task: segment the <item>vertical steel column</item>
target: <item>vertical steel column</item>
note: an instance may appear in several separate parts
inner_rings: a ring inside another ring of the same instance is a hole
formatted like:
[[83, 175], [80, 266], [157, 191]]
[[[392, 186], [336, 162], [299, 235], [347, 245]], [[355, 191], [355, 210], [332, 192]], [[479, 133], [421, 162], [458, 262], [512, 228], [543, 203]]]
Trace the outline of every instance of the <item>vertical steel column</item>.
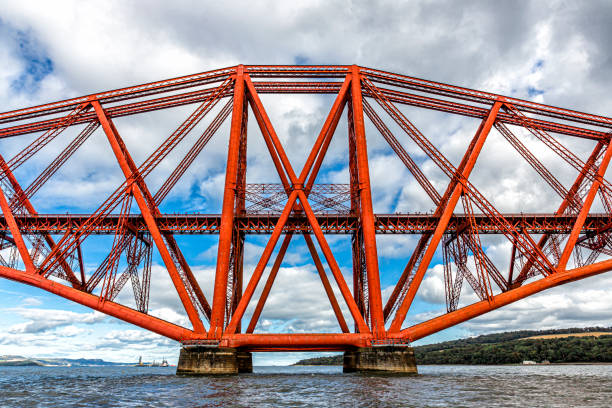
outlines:
[[364, 123], [360, 75], [359, 68], [354, 65], [351, 70], [351, 103], [353, 111], [353, 118], [357, 164], [358, 168], [361, 211], [360, 218], [364, 241], [367, 272], [369, 299], [369, 306], [371, 318], [371, 327], [374, 334], [381, 337], [385, 337], [384, 317], [383, 313], [375, 233], [375, 224], [372, 201]]
[[[369, 320], [368, 300], [367, 291], [367, 284], [364, 280], [364, 272], [366, 272], [365, 261], [365, 257], [363, 245], [363, 232], [359, 224], [357, 230], [353, 231], [351, 235], [353, 279], [353, 296], [357, 305], [365, 320]], [[351, 215], [358, 217], [361, 211], [359, 195], [359, 176], [357, 166], [354, 126], [353, 121], [353, 113], [351, 104], [347, 105], [348, 136], [349, 166], [350, 185]]]
[[227, 165], [221, 217], [216, 272], [209, 334], [209, 338], [220, 338], [223, 331], [226, 303], [226, 297], [231, 250], [232, 238], [234, 227], [234, 212], [236, 181], [238, 170], [239, 151], [242, 126], [243, 108], [245, 96], [244, 65], [239, 65], [236, 70], [236, 76], [234, 86], [232, 121], [230, 131]]
[[[228, 311], [225, 322], [229, 321], [239, 302], [242, 295], [243, 277], [244, 244], [245, 240], [245, 233], [234, 227], [232, 242], [232, 254], [231, 265], [232, 275], [231, 290], [228, 288], [228, 297], [230, 300], [228, 307]], [[247, 160], [247, 137], [248, 115], [248, 105], [245, 100], [243, 108], [243, 118], [241, 132], [237, 175], [236, 184], [236, 190], [241, 193], [236, 195], [235, 208], [235, 214], [239, 216], [245, 215], [246, 172]], [[238, 334], [241, 330], [241, 325], [239, 321], [237, 328]]]

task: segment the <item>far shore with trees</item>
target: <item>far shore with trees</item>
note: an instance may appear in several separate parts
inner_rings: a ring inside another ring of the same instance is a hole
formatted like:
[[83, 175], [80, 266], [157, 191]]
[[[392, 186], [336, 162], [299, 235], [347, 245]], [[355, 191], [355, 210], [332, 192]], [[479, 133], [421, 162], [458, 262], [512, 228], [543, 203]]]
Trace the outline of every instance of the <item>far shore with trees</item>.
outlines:
[[[520, 364], [524, 361], [548, 362], [552, 364], [585, 363], [612, 363], [612, 328], [593, 327], [534, 331], [523, 331], [507, 332], [484, 335], [476, 337], [413, 347], [418, 365], [446, 364], [485, 365]], [[343, 355], [335, 355], [301, 360], [293, 365], [342, 365]]]

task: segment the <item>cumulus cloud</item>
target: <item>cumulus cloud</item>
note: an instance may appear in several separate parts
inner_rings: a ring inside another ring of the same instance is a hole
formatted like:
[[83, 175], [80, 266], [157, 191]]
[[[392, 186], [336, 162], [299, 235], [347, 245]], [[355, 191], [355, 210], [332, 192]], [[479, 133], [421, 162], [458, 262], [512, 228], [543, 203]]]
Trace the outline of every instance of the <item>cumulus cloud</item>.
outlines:
[[31, 297], [27, 297], [22, 301], [21, 305], [26, 307], [31, 306], [39, 306], [43, 304], [43, 303], [39, 298]]
[[89, 313], [80, 313], [62, 310], [27, 308], [16, 308], [11, 310], [28, 321], [13, 325], [7, 329], [7, 333], [41, 333], [56, 328], [70, 325], [74, 323], [91, 324], [98, 323], [106, 319], [105, 315], [96, 311]]
[[56, 333], [59, 337], [72, 337], [81, 335], [85, 333], [88, 333], [88, 330], [73, 325], [69, 325], [57, 330]]

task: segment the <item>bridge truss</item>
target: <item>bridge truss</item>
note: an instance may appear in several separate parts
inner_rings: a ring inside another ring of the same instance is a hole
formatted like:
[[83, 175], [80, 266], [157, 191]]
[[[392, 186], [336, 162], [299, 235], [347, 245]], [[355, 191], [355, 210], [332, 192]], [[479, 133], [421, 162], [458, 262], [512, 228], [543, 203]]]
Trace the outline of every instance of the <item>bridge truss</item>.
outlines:
[[[612, 270], [612, 185], [604, 178], [612, 153], [610, 145], [610, 118], [357, 66], [238, 66], [80, 97], [0, 114], [0, 139], [30, 137], [31, 142], [11, 158], [0, 156], [0, 205], [3, 215], [0, 221], [0, 276], [39, 288], [181, 342], [199, 341], [251, 350], [344, 350], [348, 347], [414, 341], [546, 289]], [[304, 239], [341, 330], [337, 333], [257, 333], [257, 323], [290, 243], [299, 234]], [[31, 199], [100, 127], [126, 180], [90, 214], [39, 214]], [[503, 214], [492, 204], [493, 200], [474, 186], [470, 176], [493, 128], [560, 198], [554, 213]], [[227, 119], [230, 123], [221, 214], [161, 213], [160, 205]], [[365, 127], [367, 123], [385, 140], [436, 207], [433, 212], [420, 214], [374, 214]], [[261, 100], [261, 94], [325, 94], [334, 97], [333, 105], [313, 142], [302, 169], [294, 168]], [[190, 115], [138, 166], [113, 121], [118, 118], [180, 106], [196, 106]], [[481, 121], [461, 160], [456, 166], [420, 131], [404, 112], [406, 106], [474, 118]], [[182, 327], [148, 314], [153, 253], [160, 255], [192, 327]], [[404, 328], [403, 324], [436, 253], [442, 253], [447, 313]], [[208, 300], [175, 237], [181, 234], [215, 234], [219, 236], [213, 296]], [[376, 234], [416, 234], [420, 237], [413, 252], [406, 254], [406, 265], [387, 300], [383, 303]], [[280, 181], [276, 184], [247, 184], [247, 117], [253, 115]], [[321, 184], [316, 181], [333, 137], [346, 141], [350, 177], [347, 184]], [[14, 172], [73, 126], [80, 130], [26, 188], [19, 182]], [[213, 117], [155, 194], [146, 183], [148, 177], [206, 116]], [[348, 285], [328, 241], [327, 234], [350, 234], [353, 263], [352, 288]], [[93, 272], [84, 267], [84, 241], [101, 233], [113, 237], [108, 254]], [[246, 234], [267, 234], [269, 238], [251, 275], [245, 274], [243, 262]], [[492, 261], [482, 240], [493, 233], [511, 243], [510, 257], [503, 268]], [[448, 179], [445, 189], [438, 190], [409, 152], [419, 149]], [[575, 171], [570, 184], [557, 178], [540, 157], [548, 154], [556, 157]], [[591, 141], [592, 152], [581, 158], [562, 142], [575, 138]], [[134, 296], [135, 308], [119, 304], [116, 297], [129, 282]], [[460, 295], [468, 288], [480, 300], [460, 306]], [[543, 147], [537, 155], [526, 146], [525, 133]], [[344, 114], [349, 129], [342, 137], [335, 130]], [[249, 303], [256, 305], [249, 323], [242, 325]], [[340, 302], [345, 304], [353, 324], [350, 328]], [[328, 270], [341, 297], [339, 302], [328, 276]], [[267, 267], [281, 241], [271, 268]], [[263, 283], [263, 290], [257, 300], [254, 296]]]

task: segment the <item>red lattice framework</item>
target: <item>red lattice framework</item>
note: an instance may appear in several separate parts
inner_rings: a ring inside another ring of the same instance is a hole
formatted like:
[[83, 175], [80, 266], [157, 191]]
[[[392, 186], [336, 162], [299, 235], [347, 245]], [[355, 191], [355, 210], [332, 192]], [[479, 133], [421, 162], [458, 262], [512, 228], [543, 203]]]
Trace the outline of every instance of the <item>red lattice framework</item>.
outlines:
[[[0, 114], [0, 138], [37, 134], [34, 141], [8, 161], [0, 156], [1, 249], [10, 255], [1, 258], [0, 276], [31, 285], [165, 336], [182, 342], [199, 341], [251, 350], [341, 350], [354, 346], [413, 341], [460, 323], [543, 290], [611, 270], [612, 260], [597, 260], [611, 255], [611, 185], [604, 177], [611, 155], [609, 118], [357, 66], [238, 66], [101, 93]], [[254, 330], [290, 243], [297, 234], [304, 238], [340, 328], [341, 333], [259, 334]], [[91, 215], [38, 214], [30, 199], [55, 174], [100, 126], [126, 179]], [[555, 213], [503, 214], [468, 180], [493, 126], [561, 199]], [[373, 210], [364, 117], [372, 123], [436, 206], [433, 214], [375, 214]], [[159, 206], [226, 119], [231, 120], [221, 214], [162, 214]], [[294, 169], [260, 99], [260, 94], [335, 94], [335, 99], [301, 171]], [[140, 166], [134, 162], [112, 119], [185, 105], [198, 107]], [[411, 106], [475, 118], [482, 120], [459, 165], [453, 165], [397, 107]], [[409, 327], [402, 327], [436, 250], [443, 252], [447, 313]], [[147, 314], [153, 250], [158, 251], [192, 326], [179, 326]], [[178, 234], [219, 234], [218, 249], [212, 304], [208, 301], [174, 237]], [[420, 234], [415, 250], [406, 256], [407, 264], [386, 303], [382, 300], [376, 234]], [[251, 111], [278, 175], [281, 184], [247, 184], [247, 118]], [[350, 181], [347, 185], [315, 183], [339, 121], [346, 110]], [[13, 172], [73, 125], [83, 129], [28, 187], [23, 188]], [[147, 177], [216, 105], [214, 117], [154, 195], [146, 184]], [[521, 127], [576, 171], [574, 183], [565, 187], [512, 130]], [[354, 288], [349, 288], [325, 235], [331, 233], [351, 234]], [[114, 236], [108, 257], [90, 274], [84, 268], [82, 244], [92, 233]], [[270, 237], [248, 282], [243, 286], [243, 258], [245, 234], [266, 233]], [[482, 234], [497, 234], [510, 240], [512, 247], [508, 270], [500, 270], [488, 257], [481, 241]], [[450, 180], [441, 195], [405, 148], [407, 142], [420, 149]], [[589, 157], [581, 158], [562, 144], [557, 134], [590, 140], [595, 145]], [[137, 308], [123, 306], [114, 300], [129, 280]], [[326, 272], [330, 272], [355, 325], [351, 331]], [[480, 300], [459, 308], [459, 298], [465, 281]], [[253, 297], [281, 237], [282, 242], [258, 300]], [[250, 301], [257, 305], [246, 329], [241, 324]], [[595, 199], [601, 200], [603, 213], [590, 212]], [[121, 257], [127, 261], [125, 268], [119, 268]]]

